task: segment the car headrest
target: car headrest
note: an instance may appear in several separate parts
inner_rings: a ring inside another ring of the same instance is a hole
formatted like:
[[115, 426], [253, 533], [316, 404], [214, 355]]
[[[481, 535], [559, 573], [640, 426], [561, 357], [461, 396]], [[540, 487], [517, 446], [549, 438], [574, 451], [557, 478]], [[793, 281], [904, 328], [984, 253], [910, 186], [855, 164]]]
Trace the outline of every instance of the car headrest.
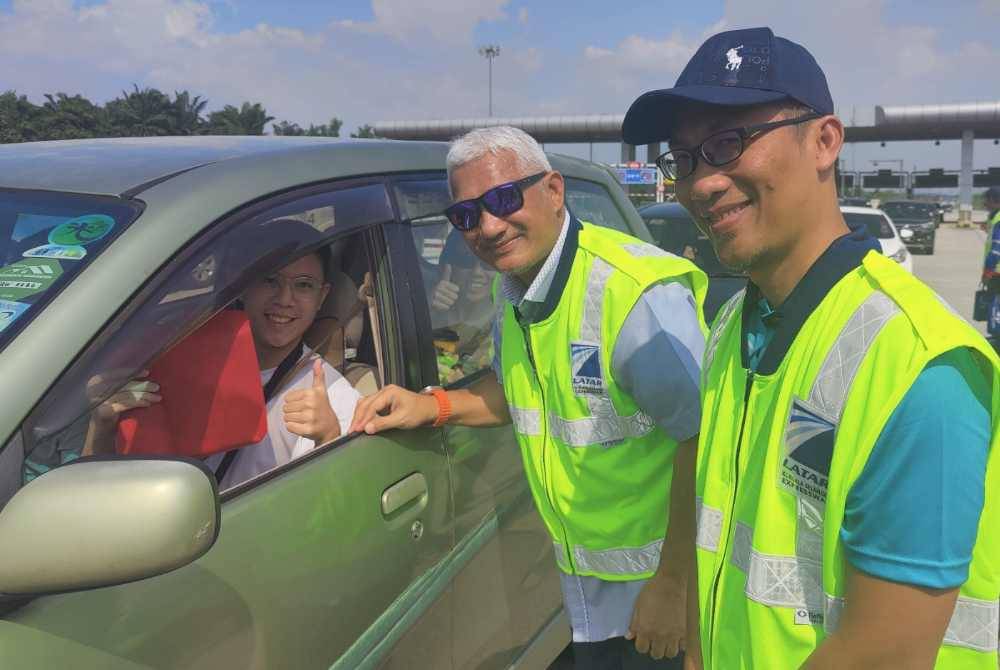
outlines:
[[340, 369], [346, 357], [345, 349], [356, 349], [363, 335], [364, 319], [363, 304], [359, 298], [358, 288], [349, 276], [338, 270], [331, 270], [328, 274], [328, 281], [331, 286], [330, 292], [317, 314], [314, 322], [306, 333], [304, 339], [309, 346], [318, 351], [333, 367]]

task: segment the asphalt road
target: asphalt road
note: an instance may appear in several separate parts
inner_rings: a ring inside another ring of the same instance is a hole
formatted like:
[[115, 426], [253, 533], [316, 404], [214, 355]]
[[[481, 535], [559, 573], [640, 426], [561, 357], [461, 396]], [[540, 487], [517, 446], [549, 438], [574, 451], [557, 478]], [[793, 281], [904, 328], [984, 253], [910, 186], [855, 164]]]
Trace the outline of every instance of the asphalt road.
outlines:
[[985, 334], [985, 323], [972, 321], [974, 293], [978, 286], [981, 273], [985, 233], [977, 228], [960, 228], [944, 225], [937, 230], [934, 255], [914, 255], [914, 274], [929, 285], [961, 315]]

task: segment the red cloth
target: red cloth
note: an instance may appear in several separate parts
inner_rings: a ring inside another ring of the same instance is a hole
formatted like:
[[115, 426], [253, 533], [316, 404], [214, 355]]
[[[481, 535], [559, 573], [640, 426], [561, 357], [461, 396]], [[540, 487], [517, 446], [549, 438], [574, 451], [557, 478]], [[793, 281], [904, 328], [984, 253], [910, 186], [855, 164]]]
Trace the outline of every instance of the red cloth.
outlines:
[[160, 386], [161, 401], [148, 407], [132, 410], [123, 415], [118, 425], [117, 452], [125, 454], [188, 456], [198, 458], [259, 442], [267, 434], [267, 418], [257, 357], [248, 320], [242, 311], [223, 311], [160, 356], [151, 366], [149, 378]]

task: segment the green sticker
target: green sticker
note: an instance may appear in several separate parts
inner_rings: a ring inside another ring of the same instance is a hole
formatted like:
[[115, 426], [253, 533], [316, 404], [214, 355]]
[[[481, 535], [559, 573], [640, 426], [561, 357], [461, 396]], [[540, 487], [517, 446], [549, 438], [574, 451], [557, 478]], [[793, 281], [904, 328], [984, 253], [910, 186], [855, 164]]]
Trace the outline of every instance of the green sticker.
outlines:
[[47, 259], [31, 259], [22, 261], [0, 268], [0, 299], [7, 300], [19, 300], [47, 290], [62, 275], [62, 268], [58, 261]]
[[85, 245], [99, 240], [106, 236], [113, 228], [115, 224], [114, 219], [109, 216], [101, 214], [89, 214], [69, 220], [57, 226], [49, 233], [48, 240], [50, 244], [68, 246]]

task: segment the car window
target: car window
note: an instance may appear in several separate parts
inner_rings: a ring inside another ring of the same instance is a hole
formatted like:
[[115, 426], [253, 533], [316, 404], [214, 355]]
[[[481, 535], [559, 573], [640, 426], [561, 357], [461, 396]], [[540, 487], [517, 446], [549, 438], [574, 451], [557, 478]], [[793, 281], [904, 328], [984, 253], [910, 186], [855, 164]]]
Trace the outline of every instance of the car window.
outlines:
[[461, 234], [442, 216], [431, 216], [412, 222], [411, 230], [431, 317], [432, 332], [437, 362], [440, 384], [444, 386], [456, 383], [466, 377], [491, 367], [493, 356], [492, 324], [494, 312], [491, 291], [496, 271], [484, 264], [471, 252]]
[[566, 202], [571, 213], [580, 220], [613, 229], [622, 232], [632, 234], [631, 229], [606, 187], [598, 183], [571, 177], [565, 177], [566, 188], [565, 192]]
[[924, 218], [931, 219], [935, 216], [937, 209], [935, 205], [926, 203], [910, 202], [897, 202], [885, 202], [881, 208], [884, 211], [891, 217], [904, 219], [911, 218]]
[[[231, 467], [247, 480], [304, 455], [316, 444], [282, 422], [282, 397], [288, 390], [312, 386], [312, 359], [321, 354], [332, 407], [344, 424], [363, 388], [372, 393], [384, 379], [383, 344], [373, 286], [379, 281], [370, 243], [375, 225], [394, 218], [383, 185], [368, 184], [296, 198], [224, 221], [166, 266], [106, 328], [45, 397], [25, 423], [22, 433], [24, 452], [22, 480], [26, 482], [52, 468], [87, 455], [145, 454], [204, 458], [211, 467], [232, 449]], [[249, 411], [255, 391], [284, 370], [265, 415]], [[289, 343], [298, 344], [305, 335], [300, 357], [289, 355], [285, 369], [267, 358]], [[265, 421], [245, 427], [235, 418], [248, 416]], [[196, 403], [198, 398], [212, 400], [210, 409]], [[240, 377], [226, 376], [240, 365]], [[218, 351], [223, 360], [206, 352]]]
[[0, 314], [0, 350], [66, 285], [100, 254], [117, 235], [135, 220], [142, 210], [140, 203], [113, 198], [49, 192], [0, 190]]
[[669, 217], [656, 217], [644, 218], [650, 233], [659, 247], [671, 253], [690, 259], [709, 276], [731, 274], [736, 274], [721, 264], [707, 236], [701, 232], [689, 217], [673, 216]]
[[890, 239], [895, 237], [893, 230], [889, 223], [882, 214], [872, 213], [844, 212], [843, 215], [846, 223], [851, 230], [864, 227], [870, 236], [880, 239]]

